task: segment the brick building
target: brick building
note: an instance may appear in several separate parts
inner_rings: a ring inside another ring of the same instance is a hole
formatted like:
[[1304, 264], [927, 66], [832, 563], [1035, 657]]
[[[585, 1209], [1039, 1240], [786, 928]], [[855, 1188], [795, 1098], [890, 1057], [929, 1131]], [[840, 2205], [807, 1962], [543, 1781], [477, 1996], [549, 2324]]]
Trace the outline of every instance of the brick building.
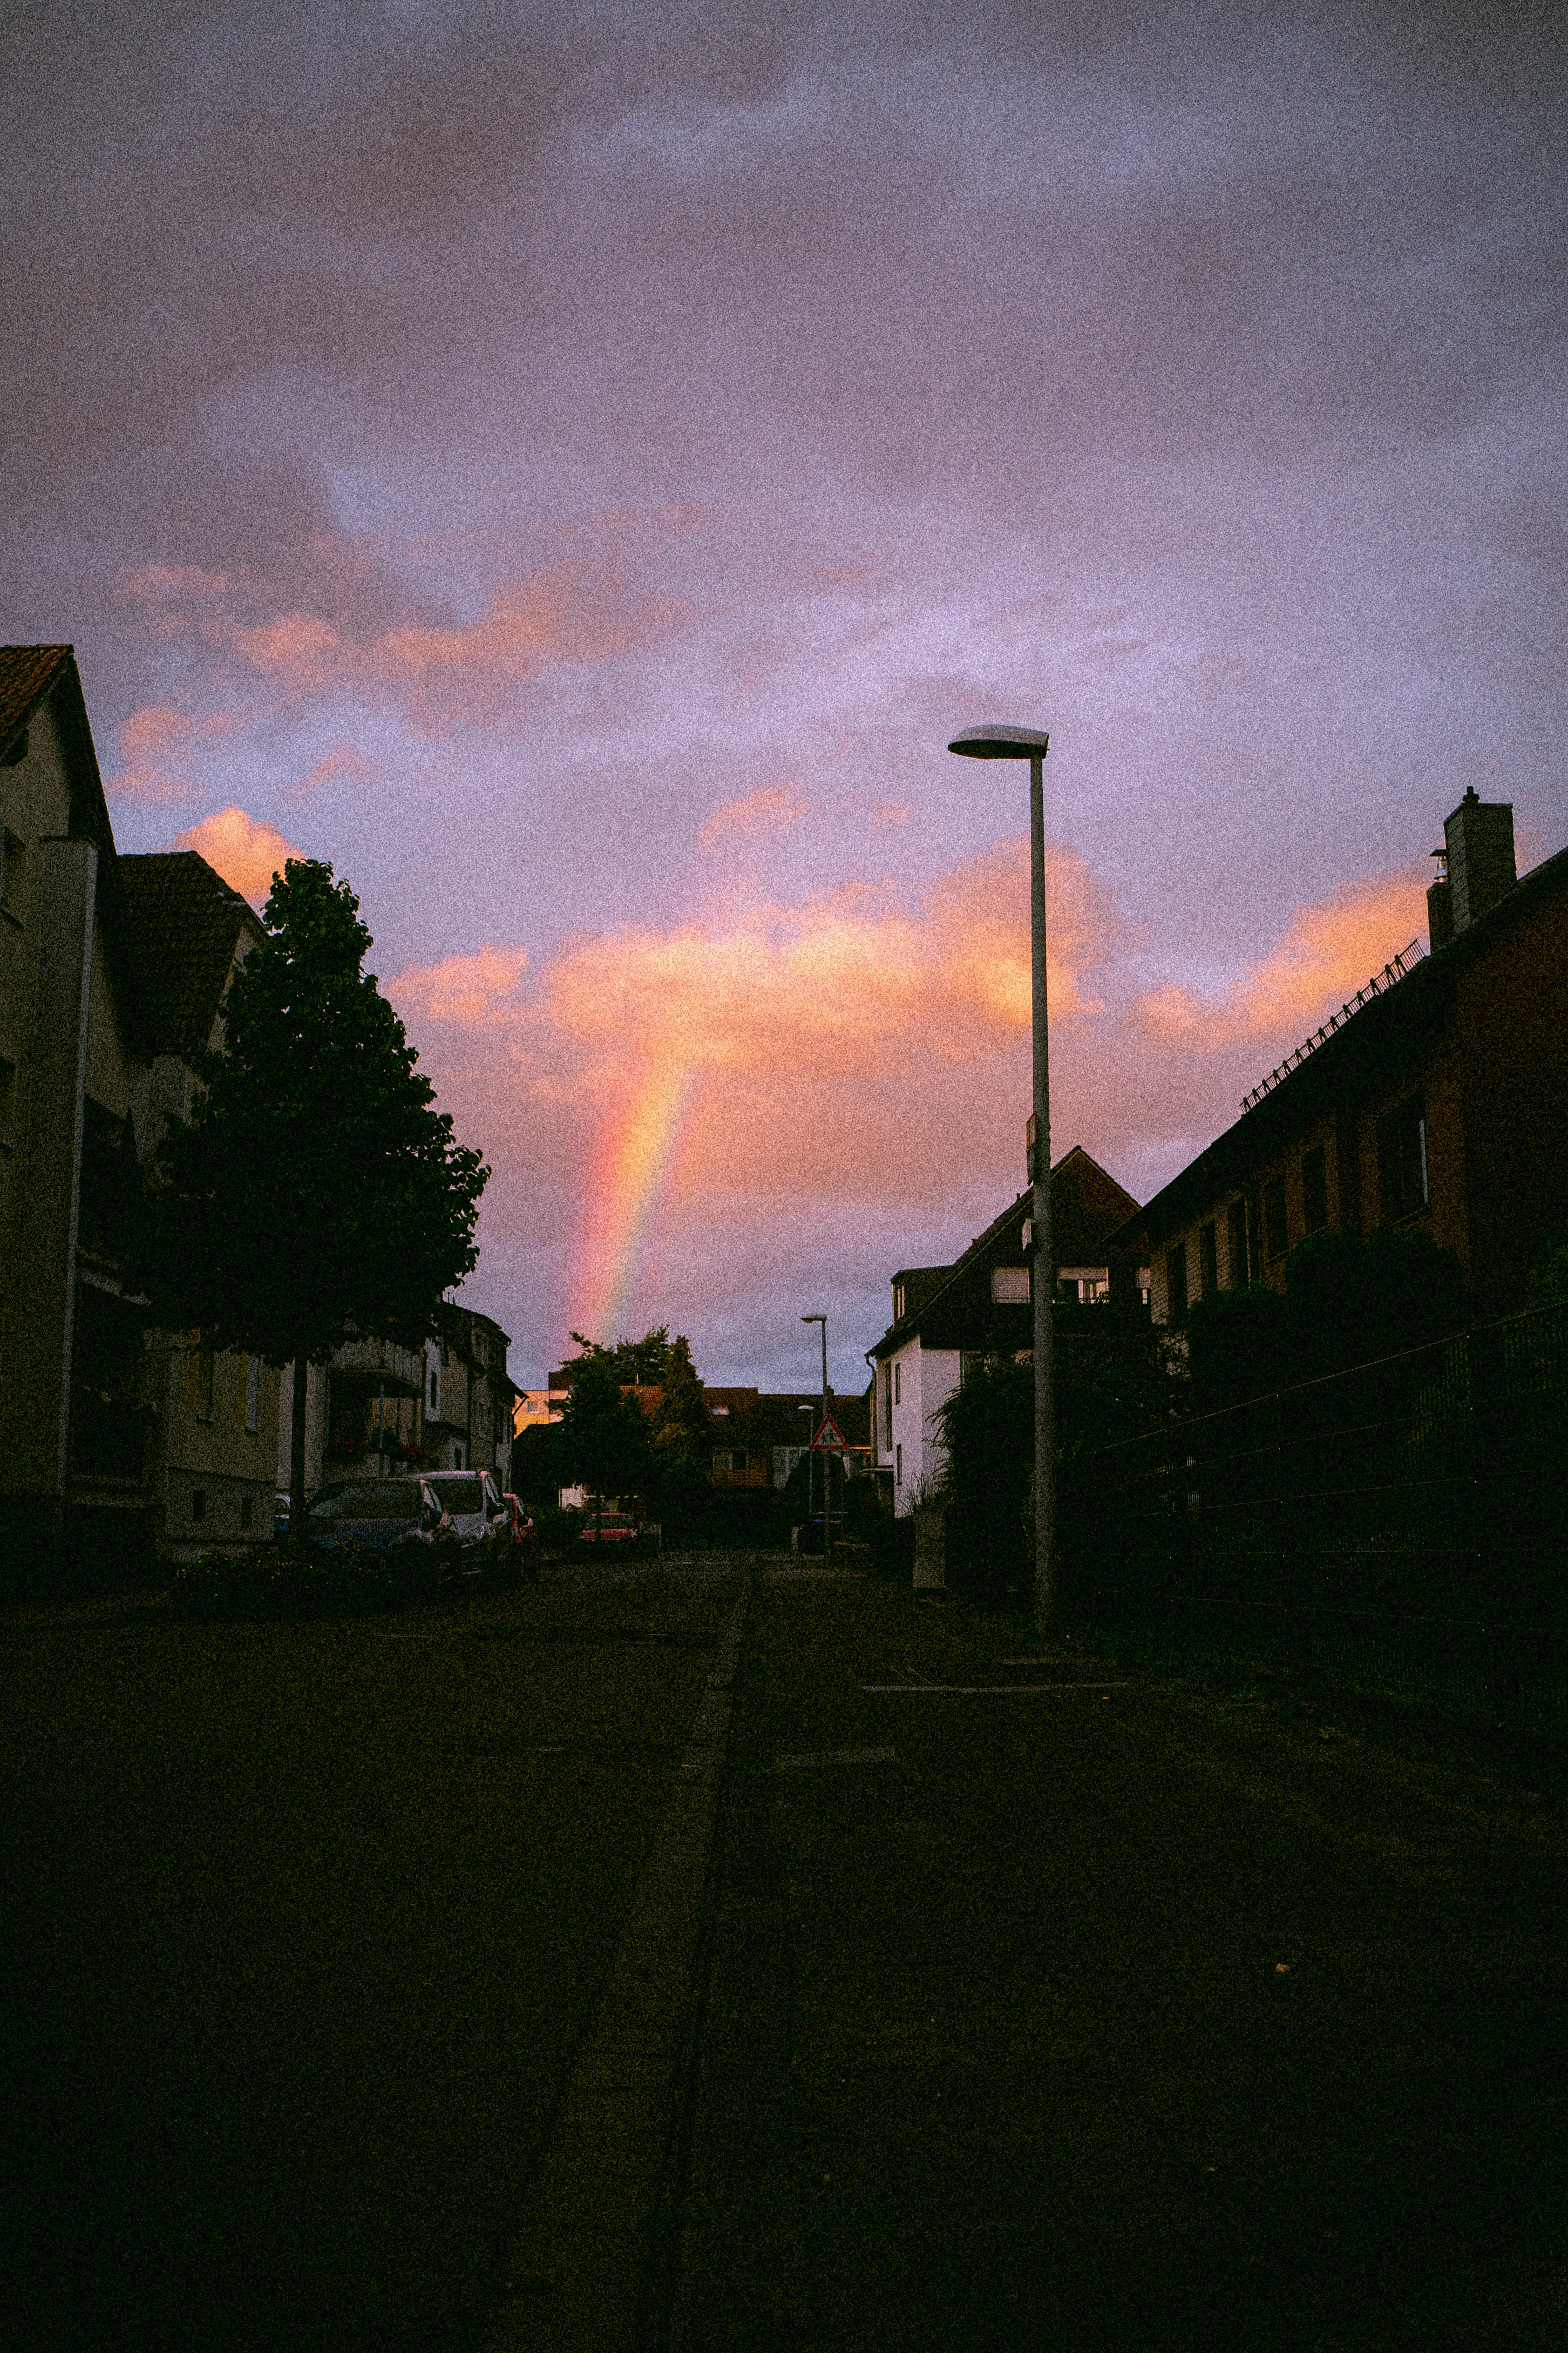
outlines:
[[1414, 944], [1258, 1088], [1235, 1123], [1120, 1229], [1119, 1242], [1150, 1256], [1155, 1320], [1179, 1325], [1194, 1297], [1258, 1282], [1281, 1287], [1289, 1248], [1317, 1230], [1425, 1228], [1500, 1313], [1517, 1303], [1542, 1250], [1568, 1231], [1568, 849], [1516, 881], [1511, 806], [1481, 802], [1472, 789], [1446, 821], [1442, 870], [1428, 894], [1431, 954]]

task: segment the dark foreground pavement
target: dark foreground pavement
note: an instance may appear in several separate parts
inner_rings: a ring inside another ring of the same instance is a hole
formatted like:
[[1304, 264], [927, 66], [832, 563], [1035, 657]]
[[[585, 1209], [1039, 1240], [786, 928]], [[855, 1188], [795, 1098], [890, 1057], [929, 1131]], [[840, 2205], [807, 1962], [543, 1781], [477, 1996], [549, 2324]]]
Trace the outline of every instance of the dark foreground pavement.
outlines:
[[0, 1626], [7, 2126], [5, 2342], [30, 2347], [262, 2348], [270, 2353], [721, 2353], [1050, 2348], [1057, 2353], [1559, 2347], [1566, 2337], [1563, 1827], [1543, 1802], [1164, 1681], [1111, 1679], [889, 1588], [760, 1561], [556, 1571], [542, 1589], [374, 1625], [185, 1629], [132, 1605]]
[[873, 1587], [808, 1581], [756, 1588], [739, 1680], [702, 2030], [667, 2247], [661, 2325], [678, 2353], [738, 2348], [1557, 2348], [1568, 2340], [1563, 1831], [1542, 1805], [1173, 1683], [1097, 1682], [1070, 1653], [1016, 1666], [1023, 1646]]

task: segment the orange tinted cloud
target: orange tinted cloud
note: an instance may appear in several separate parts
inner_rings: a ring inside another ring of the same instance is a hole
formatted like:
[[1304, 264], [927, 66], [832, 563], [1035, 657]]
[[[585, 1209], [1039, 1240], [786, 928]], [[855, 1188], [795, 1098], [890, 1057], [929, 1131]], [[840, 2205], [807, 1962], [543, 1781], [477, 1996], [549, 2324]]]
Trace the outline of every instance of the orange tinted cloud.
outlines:
[[529, 959], [523, 948], [486, 946], [473, 954], [454, 955], [430, 965], [410, 967], [392, 985], [405, 1017], [472, 1031], [513, 1027], [523, 1016], [518, 990]]
[[274, 826], [253, 818], [238, 807], [231, 807], [205, 818], [175, 838], [174, 849], [198, 852], [231, 887], [258, 907], [267, 900], [274, 876], [290, 858], [301, 858], [306, 854], [292, 846]]
[[107, 791], [119, 797], [153, 804], [187, 797], [198, 786], [184, 764], [205, 742], [226, 731], [233, 723], [228, 715], [221, 713], [198, 721], [167, 705], [143, 705], [121, 728], [119, 741], [121, 768], [105, 780]]
[[296, 697], [343, 687], [371, 702], [394, 703], [414, 723], [434, 728], [454, 720], [497, 715], [515, 705], [518, 694], [553, 667], [597, 661], [654, 646], [687, 627], [693, 617], [686, 603], [629, 583], [619, 550], [626, 518], [606, 517], [590, 543], [572, 547], [557, 567], [504, 584], [475, 620], [441, 627], [418, 620], [353, 632], [302, 606], [254, 617], [266, 594], [256, 584], [188, 566], [146, 565], [125, 576], [121, 589], [163, 635], [187, 634], [229, 654], [274, 686]]
[[699, 840], [705, 847], [713, 848], [727, 840], [760, 839], [796, 824], [818, 806], [792, 785], [764, 786], [716, 809], [700, 832]]
[[1218, 999], [1204, 999], [1189, 989], [1170, 983], [1143, 996], [1135, 1008], [1135, 1018], [1155, 1039], [1184, 1047], [1217, 1047], [1243, 1038], [1310, 1029], [1357, 990], [1397, 952], [1426, 931], [1425, 888], [1430, 875], [1415, 864], [1344, 885], [1323, 902], [1297, 908], [1278, 944], [1261, 961], [1243, 971]]

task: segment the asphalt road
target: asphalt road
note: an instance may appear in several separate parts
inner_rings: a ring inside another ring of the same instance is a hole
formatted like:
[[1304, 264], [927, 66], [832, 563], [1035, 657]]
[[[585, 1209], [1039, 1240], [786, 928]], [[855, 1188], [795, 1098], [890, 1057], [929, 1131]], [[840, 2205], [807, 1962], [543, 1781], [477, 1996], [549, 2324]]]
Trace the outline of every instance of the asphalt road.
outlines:
[[522, 2200], [658, 1831], [739, 1580], [724, 1571], [672, 1579], [555, 1571], [542, 1588], [389, 1619], [337, 1625], [182, 1627], [157, 1605], [115, 1603], [0, 1621], [0, 1902], [3, 2204], [13, 2250], [0, 2296], [0, 2338], [24, 2348], [267, 2348], [267, 2353], [440, 2352], [479, 2341]]
[[1558, 2348], [1564, 2337], [1564, 1831], [1545, 1801], [1204, 1694], [1047, 1654], [889, 1588], [769, 1564], [548, 1572], [541, 1589], [364, 1625], [188, 1629], [132, 1604], [0, 1622], [7, 2215], [23, 2226], [3, 2297], [7, 2341], [30, 2348], [535, 2348], [746, 2353], [746, 2348]]

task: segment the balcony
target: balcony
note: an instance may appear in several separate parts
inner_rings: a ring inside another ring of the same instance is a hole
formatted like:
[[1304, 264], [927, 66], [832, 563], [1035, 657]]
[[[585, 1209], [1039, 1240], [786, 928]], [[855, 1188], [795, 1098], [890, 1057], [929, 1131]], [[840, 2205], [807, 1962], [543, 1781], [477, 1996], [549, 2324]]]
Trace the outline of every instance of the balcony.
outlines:
[[421, 1396], [424, 1385], [424, 1353], [386, 1340], [363, 1339], [347, 1342], [335, 1352], [331, 1365], [333, 1387], [347, 1386], [377, 1392], [384, 1386], [387, 1396]]

